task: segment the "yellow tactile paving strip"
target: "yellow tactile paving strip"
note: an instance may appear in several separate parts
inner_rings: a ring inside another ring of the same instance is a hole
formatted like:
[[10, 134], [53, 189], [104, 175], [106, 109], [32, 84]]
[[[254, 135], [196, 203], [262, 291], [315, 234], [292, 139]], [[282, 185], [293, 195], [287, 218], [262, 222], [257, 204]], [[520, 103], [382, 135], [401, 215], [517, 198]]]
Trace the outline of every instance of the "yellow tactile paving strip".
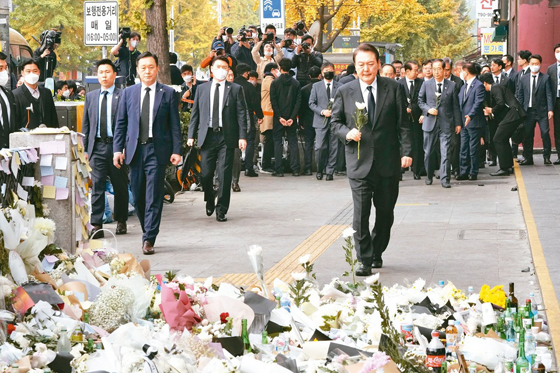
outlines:
[[[316, 231], [266, 272], [265, 277], [265, 281], [270, 285], [276, 278], [289, 283], [291, 282], [291, 273], [304, 271], [299, 263], [298, 259], [304, 255], [309, 254], [311, 264], [315, 261], [340, 237], [342, 233], [349, 225], [323, 225]], [[237, 273], [235, 274], [226, 274], [214, 280], [214, 284], [229, 283], [238, 286], [252, 286], [259, 283], [254, 273]], [[263, 254], [266, 255], [266, 250]]]
[[518, 164], [515, 164], [515, 173], [518, 189], [521, 204], [526, 225], [536, 273], [538, 278], [544, 302], [550, 332], [554, 346], [555, 355], [557, 363], [560, 362], [560, 308], [556, 294], [550, 275], [539, 236], [536, 224], [529, 201], [522, 174]]

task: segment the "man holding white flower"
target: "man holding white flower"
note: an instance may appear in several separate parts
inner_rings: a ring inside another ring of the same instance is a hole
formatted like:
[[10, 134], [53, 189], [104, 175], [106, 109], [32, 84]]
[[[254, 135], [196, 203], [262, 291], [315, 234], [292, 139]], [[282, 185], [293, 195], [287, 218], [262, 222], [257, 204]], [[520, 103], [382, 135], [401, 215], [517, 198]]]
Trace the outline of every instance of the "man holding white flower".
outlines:
[[[336, 94], [331, 121], [333, 129], [346, 144], [345, 150], [348, 176], [352, 192], [354, 208], [353, 227], [357, 256], [362, 265], [356, 271], [357, 276], [370, 276], [373, 268], [381, 268], [383, 264], [382, 255], [389, 243], [391, 229], [394, 219], [394, 207], [397, 200], [401, 168], [409, 167], [412, 162], [408, 122], [406, 118], [406, 100], [403, 90], [395, 80], [376, 76], [379, 69], [379, 52], [374, 46], [362, 42], [354, 52], [353, 57], [359, 79], [341, 86]], [[375, 226], [370, 234], [369, 223], [372, 201], [376, 211]]]
[[311, 93], [309, 101], [309, 107], [314, 113], [313, 125], [316, 135], [315, 146], [315, 150], [317, 166], [317, 179], [322, 181], [324, 170], [326, 173], [326, 181], [333, 180], [338, 150], [338, 139], [335, 132], [332, 131], [330, 125], [331, 121], [332, 107], [334, 102], [334, 98], [339, 87], [339, 83], [334, 80], [334, 65], [330, 62], [324, 62], [321, 68], [321, 73], [323, 80], [314, 84]]

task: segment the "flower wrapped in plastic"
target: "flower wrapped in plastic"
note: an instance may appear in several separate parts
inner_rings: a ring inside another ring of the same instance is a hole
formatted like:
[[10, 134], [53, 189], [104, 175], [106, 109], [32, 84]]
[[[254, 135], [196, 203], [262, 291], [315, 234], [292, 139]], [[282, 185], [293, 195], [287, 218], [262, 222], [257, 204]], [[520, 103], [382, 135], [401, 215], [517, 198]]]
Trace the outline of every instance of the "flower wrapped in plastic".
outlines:
[[186, 328], [190, 331], [193, 326], [201, 322], [202, 318], [194, 312], [189, 298], [185, 291], [181, 290], [179, 292], [179, 296], [178, 301], [175, 297], [175, 292], [170, 288], [162, 284], [161, 289], [161, 301], [160, 308], [165, 321], [169, 324], [172, 329], [181, 331]]

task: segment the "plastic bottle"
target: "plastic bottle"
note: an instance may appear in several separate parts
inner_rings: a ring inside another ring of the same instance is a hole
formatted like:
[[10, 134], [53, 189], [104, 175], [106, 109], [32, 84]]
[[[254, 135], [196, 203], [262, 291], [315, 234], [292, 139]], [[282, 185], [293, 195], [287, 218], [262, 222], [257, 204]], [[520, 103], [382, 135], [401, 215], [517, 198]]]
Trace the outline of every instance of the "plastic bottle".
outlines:
[[467, 299], [471, 299], [469, 298], [474, 294], [474, 290], [473, 286], [469, 286], [468, 288]]
[[81, 327], [77, 325], [75, 328], [75, 329], [71, 336], [71, 341], [76, 342], [83, 342], [83, 335]]
[[546, 372], [546, 368], [542, 362], [542, 361], [541, 357], [537, 355], [535, 358], [535, 362], [533, 364], [531, 368], [531, 373], [544, 373]]
[[527, 326], [526, 328], [525, 335], [525, 352], [526, 358], [529, 362], [529, 363], [532, 367], [534, 360], [534, 355], [536, 355], [536, 336], [532, 333], [531, 328]]
[[57, 343], [57, 352], [60, 353], [70, 353], [71, 349], [71, 345], [68, 336], [67, 330], [64, 326], [61, 331], [60, 338]]
[[426, 351], [426, 367], [431, 368], [433, 372], [437, 373], [441, 373], [442, 362], [445, 361], [445, 347], [439, 338], [439, 332], [435, 331], [431, 331], [432, 339], [429, 344]]
[[445, 331], [446, 335], [446, 355], [450, 356], [451, 355], [456, 351], [457, 342], [458, 338], [458, 331], [455, 325], [455, 321], [449, 321], [448, 325]]
[[288, 293], [284, 293], [281, 298], [281, 308], [283, 308], [287, 310], [288, 312], [292, 312], [290, 310], [291, 306], [291, 302], [289, 296], [286, 294]]
[[531, 301], [531, 308], [532, 316], [533, 318], [538, 315], [538, 306], [536, 302], [535, 295], [534, 293], [530, 293], [529, 296], [529, 297]]
[[457, 329], [457, 343], [459, 343], [462, 341], [464, 334], [464, 329], [462, 326], [460, 321], [456, 320], [455, 321], [455, 326]]

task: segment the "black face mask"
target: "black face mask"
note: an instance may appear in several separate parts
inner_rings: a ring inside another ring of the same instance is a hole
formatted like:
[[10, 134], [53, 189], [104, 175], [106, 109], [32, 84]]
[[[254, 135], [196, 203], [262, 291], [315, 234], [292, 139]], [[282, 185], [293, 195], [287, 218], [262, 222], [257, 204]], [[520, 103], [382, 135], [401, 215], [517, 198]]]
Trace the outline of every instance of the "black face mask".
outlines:
[[334, 72], [330, 71], [323, 73], [323, 77], [327, 80], [332, 80], [334, 77]]

